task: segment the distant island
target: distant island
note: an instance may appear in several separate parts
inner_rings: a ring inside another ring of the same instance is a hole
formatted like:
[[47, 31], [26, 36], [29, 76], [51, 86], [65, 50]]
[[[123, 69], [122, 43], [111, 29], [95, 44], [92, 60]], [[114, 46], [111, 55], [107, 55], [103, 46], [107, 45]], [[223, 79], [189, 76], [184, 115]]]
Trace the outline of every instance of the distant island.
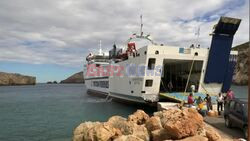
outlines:
[[237, 63], [235, 67], [235, 72], [233, 78], [233, 84], [238, 85], [247, 85], [248, 83], [248, 58], [250, 54], [249, 52], [250, 50], [250, 42], [246, 42], [246, 43], [239, 45], [233, 48], [232, 50], [234, 50], [238, 51], [239, 54], [238, 55]]
[[84, 78], [82, 70], [81, 72], [76, 73], [66, 79], [61, 81], [60, 83], [65, 83], [63, 84], [68, 83], [84, 83]]
[[57, 81], [48, 81], [47, 84], [57, 84]]
[[36, 83], [36, 77], [32, 76], [28, 76], [15, 73], [12, 73], [0, 72], [0, 86], [18, 85], [35, 85]]

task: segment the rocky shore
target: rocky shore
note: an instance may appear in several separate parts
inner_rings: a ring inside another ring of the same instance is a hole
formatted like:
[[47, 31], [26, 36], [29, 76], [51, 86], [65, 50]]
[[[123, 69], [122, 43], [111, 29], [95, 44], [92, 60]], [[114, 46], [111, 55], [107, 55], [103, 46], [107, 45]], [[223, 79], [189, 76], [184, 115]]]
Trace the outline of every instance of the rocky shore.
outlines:
[[233, 50], [234, 50], [238, 51], [239, 55], [238, 53], [237, 63], [235, 69], [235, 73], [233, 77], [233, 83], [236, 85], [247, 85], [248, 83], [248, 67], [247, 67], [249, 63], [248, 62], [248, 58], [250, 54], [250, 51], [249, 42], [242, 44], [233, 48]]
[[59, 83], [84, 83], [84, 78], [82, 70], [81, 72], [76, 73], [73, 75], [64, 80], [63, 80]]
[[27, 76], [15, 73], [10, 73], [0, 72], [0, 86], [16, 85], [35, 85], [36, 83], [36, 77], [31, 76]]
[[[129, 115], [127, 119], [123, 117], [119, 116], [114, 116], [110, 118], [107, 122], [86, 122], [82, 123], [74, 130], [73, 135], [73, 141], [162, 141], [166, 140], [170, 141], [174, 140], [185, 141], [218, 141], [222, 140], [221, 135], [217, 132], [212, 127], [208, 126], [204, 123], [203, 118], [195, 109], [190, 109], [186, 108], [181, 110], [179, 109], [172, 109], [156, 112], [151, 117], [141, 110], [137, 110], [133, 115]], [[228, 139], [223, 138], [223, 141]]]

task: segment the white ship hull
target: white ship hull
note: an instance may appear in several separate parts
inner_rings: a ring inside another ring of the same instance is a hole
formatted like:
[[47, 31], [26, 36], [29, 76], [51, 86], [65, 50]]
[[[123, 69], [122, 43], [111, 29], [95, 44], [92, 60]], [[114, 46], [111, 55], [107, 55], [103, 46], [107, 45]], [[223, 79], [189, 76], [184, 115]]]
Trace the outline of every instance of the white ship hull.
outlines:
[[[142, 47], [136, 50], [136, 54], [129, 54], [126, 60], [116, 62], [111, 62], [107, 64], [101, 64], [95, 63], [106, 68], [107, 65], [110, 65], [116, 68], [111, 75], [108, 70], [104, 71], [109, 73], [109, 76], [95, 76], [89, 77], [87, 74], [87, 66], [84, 71], [85, 81], [88, 90], [102, 95], [133, 102], [140, 103], [154, 103], [160, 101], [160, 95], [164, 90], [164, 93], [170, 93], [173, 91], [177, 93], [189, 92], [193, 91], [204, 94], [217, 95], [224, 89], [228, 71], [229, 63], [235, 61], [238, 52], [232, 51], [230, 52], [231, 44], [222, 43], [219, 47], [216, 43], [219, 42], [217, 38], [227, 38], [215, 31], [216, 36], [214, 36], [210, 49], [204, 48], [188, 48], [176, 47], [161, 45], [155, 45], [155, 44]], [[220, 46], [227, 48], [230, 47], [228, 52], [218, 50]], [[220, 55], [228, 56], [225, 61], [221, 61]], [[218, 68], [218, 74], [214, 73]], [[193, 86], [195, 87], [193, 90], [189, 89]], [[169, 87], [170, 81], [173, 86]], [[232, 41], [229, 37], [228, 42]], [[215, 55], [218, 51], [220, 54]], [[134, 69], [131, 65], [135, 65]], [[221, 69], [225, 69], [222, 72]]]
[[[85, 75], [85, 83], [88, 90], [93, 93], [105, 96], [109, 95], [111, 97], [133, 102], [142, 103], [151, 103], [158, 102], [159, 98], [161, 83], [164, 77], [162, 73], [164, 73], [164, 66], [173, 65], [171, 66], [176, 67], [183, 66], [182, 71], [180, 68], [180, 73], [189, 72], [193, 61], [195, 62], [195, 66], [197, 70], [197, 74], [191, 74], [190, 76], [191, 82], [197, 82], [196, 88], [196, 92], [201, 93], [208, 93], [213, 95], [217, 95], [221, 91], [223, 84], [221, 83], [210, 83], [208, 84], [204, 83], [204, 79], [205, 75], [208, 57], [209, 50], [202, 48], [188, 48], [184, 53], [180, 53], [180, 48], [176, 47], [166, 46], [148, 46], [146, 47], [141, 47], [138, 51], [139, 56], [135, 57], [129, 56], [128, 60], [112, 64], [111, 65], [119, 66], [126, 69], [122, 70], [121, 73], [124, 76], [115, 76], [117, 75], [102, 77], [89, 77]], [[135, 74], [128, 75], [129, 71], [129, 68], [126, 68], [128, 64], [133, 64], [137, 66], [146, 66], [145, 69], [140, 70], [136, 70]], [[148, 70], [149, 59], [155, 59], [154, 67], [160, 66], [152, 70]], [[185, 88], [186, 87], [182, 86], [179, 91], [174, 92], [184, 92]], [[152, 85], [148, 86], [146, 85], [146, 81], [150, 81], [148, 80], [152, 81]], [[182, 75], [183, 79], [187, 79], [188, 74]], [[231, 54], [233, 55], [237, 55], [237, 52], [232, 51]], [[100, 85], [104, 82], [108, 83], [108, 85]], [[189, 88], [190, 88], [191, 83], [188, 86], [188, 92], [190, 92]], [[160, 54], [155, 54], [156, 50]], [[142, 73], [143, 75], [141, 76], [137, 73]], [[196, 57], [195, 54], [199, 54]], [[177, 72], [178, 69], [175, 68]]]
[[[92, 79], [85, 79], [85, 83], [87, 90], [89, 93], [93, 93], [100, 94], [104, 96], [108, 94], [109, 92], [109, 90], [107, 86], [99, 86], [100, 84], [97, 85], [97, 83], [95, 82], [101, 83], [104, 82], [109, 83], [109, 79], [110, 78], [106, 77], [97, 78], [99, 77]], [[96, 85], [94, 85], [95, 83], [96, 83]]]

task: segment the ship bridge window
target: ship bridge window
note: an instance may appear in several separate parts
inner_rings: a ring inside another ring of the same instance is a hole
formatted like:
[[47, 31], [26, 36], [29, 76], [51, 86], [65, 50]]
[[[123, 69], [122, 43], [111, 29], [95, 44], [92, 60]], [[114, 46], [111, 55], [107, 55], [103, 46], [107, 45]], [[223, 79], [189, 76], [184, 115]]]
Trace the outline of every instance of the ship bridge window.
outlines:
[[147, 87], [152, 87], [153, 83], [153, 80], [146, 80], [145, 85]]
[[148, 68], [149, 70], [153, 70], [155, 67], [156, 59], [154, 58], [149, 58], [148, 63]]

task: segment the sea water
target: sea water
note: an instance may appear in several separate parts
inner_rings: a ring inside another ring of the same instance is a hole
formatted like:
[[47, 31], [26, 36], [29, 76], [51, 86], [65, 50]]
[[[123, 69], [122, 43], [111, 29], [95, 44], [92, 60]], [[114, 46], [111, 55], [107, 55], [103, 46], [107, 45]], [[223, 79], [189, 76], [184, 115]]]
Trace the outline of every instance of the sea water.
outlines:
[[[82, 122], [87, 121], [106, 121], [110, 116], [117, 115], [125, 117], [134, 112], [139, 108], [145, 110], [150, 113], [156, 109], [150, 109], [147, 107], [139, 106], [134, 106], [105, 100], [98, 97], [94, 97], [86, 94], [86, 88], [84, 84], [38, 84], [34, 86], [4, 86], [0, 87], [0, 141], [71, 141], [74, 128]], [[240, 98], [247, 97], [247, 87], [232, 86], [232, 88]]]

